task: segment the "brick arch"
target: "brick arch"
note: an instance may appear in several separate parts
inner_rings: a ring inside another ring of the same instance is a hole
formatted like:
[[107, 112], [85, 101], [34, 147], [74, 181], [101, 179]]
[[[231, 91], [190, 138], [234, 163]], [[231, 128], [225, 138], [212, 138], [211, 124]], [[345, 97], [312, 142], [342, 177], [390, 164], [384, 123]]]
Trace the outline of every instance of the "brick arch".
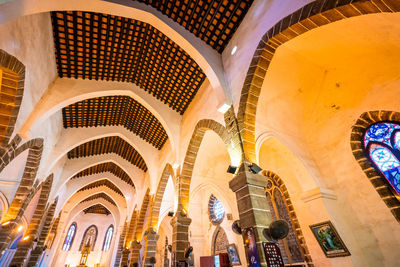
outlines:
[[0, 172], [14, 159], [23, 152], [28, 149], [29, 150], [24, 171], [18, 188], [15, 195], [5, 216], [3, 220], [4, 221], [15, 219], [20, 209], [24, 199], [26, 198], [32, 188], [33, 185], [36, 178], [37, 171], [39, 166], [43, 150], [43, 138], [32, 139], [18, 147], [18, 145], [22, 140], [20, 136], [16, 135], [7, 147], [1, 157], [2, 160], [0, 164]]
[[279, 46], [296, 37], [314, 28], [340, 20], [361, 15], [368, 14], [386, 12], [396, 12], [400, 11], [400, 5], [398, 0], [317, 0], [308, 4], [284, 18], [274, 25], [262, 38], [254, 54], [242, 89], [238, 114], [238, 120], [239, 128], [243, 141], [244, 151], [246, 158], [252, 162], [256, 162], [255, 143], [255, 122], [258, 100], [265, 77], [275, 52]]
[[[166, 187], [168, 182], [169, 176], [172, 176], [172, 181], [175, 181], [174, 172], [173, 168], [172, 167], [169, 163], [167, 163], [162, 173], [161, 178], [158, 185], [156, 193], [154, 197], [154, 201], [152, 206], [151, 215], [151, 223], [150, 225], [155, 231], [157, 227], [159, 220], [159, 214], [161, 205], [165, 190]], [[176, 188], [175, 185], [174, 188]]]
[[400, 113], [392, 111], [370, 111], [362, 114], [352, 127], [350, 142], [353, 155], [363, 171], [370, 181], [382, 199], [398, 222], [400, 222], [400, 199], [394, 194], [386, 180], [379, 170], [377, 170], [369, 159], [363, 145], [363, 140], [365, 132], [372, 124], [383, 121], [398, 123], [400, 122]]
[[286, 205], [291, 222], [293, 231], [298, 240], [298, 244], [302, 251], [304, 258], [309, 265], [309, 266], [313, 266], [311, 256], [309, 251], [303, 234], [293, 205], [288, 191], [286, 186], [283, 181], [278, 175], [271, 171], [262, 170], [262, 174], [268, 179], [271, 180], [274, 186], [279, 189]]
[[39, 238], [39, 233], [40, 235], [39, 229], [47, 206], [48, 200], [50, 193], [53, 180], [53, 174], [50, 174], [39, 186], [39, 190], [41, 189], [38, 202], [37, 204], [30, 223], [29, 224], [27, 229], [24, 234], [26, 236], [30, 236], [30, 238], [26, 240], [21, 240], [18, 244], [18, 248], [10, 265], [23, 263], [26, 259], [28, 255], [29, 251], [30, 251], [34, 244], [34, 240]]
[[218, 134], [224, 142], [228, 150], [230, 149], [229, 143], [230, 141], [228, 133], [225, 127], [219, 123], [213, 120], [207, 119], [203, 119], [198, 122], [194, 130], [188, 146], [188, 147], [182, 167], [181, 174], [179, 177], [179, 202], [178, 209], [184, 209], [188, 212], [190, 186], [193, 170], [197, 156], [197, 154], [206, 131], [211, 130]]
[[0, 129], [0, 141], [2, 146], [6, 146], [9, 142], [14, 129], [15, 124], [17, 119], [21, 104], [23, 95], [25, 78], [25, 66], [15, 57], [0, 49], [0, 69], [2, 69], [5, 75], [4, 79], [0, 79], [1, 83], [1, 87], [6, 86], [8, 93], [7, 102], [12, 102], [13, 107], [11, 110], [9, 107], [9, 103], [6, 104], [0, 103], [0, 111], [4, 116], [6, 113], [6, 119], [9, 125], [4, 129]]

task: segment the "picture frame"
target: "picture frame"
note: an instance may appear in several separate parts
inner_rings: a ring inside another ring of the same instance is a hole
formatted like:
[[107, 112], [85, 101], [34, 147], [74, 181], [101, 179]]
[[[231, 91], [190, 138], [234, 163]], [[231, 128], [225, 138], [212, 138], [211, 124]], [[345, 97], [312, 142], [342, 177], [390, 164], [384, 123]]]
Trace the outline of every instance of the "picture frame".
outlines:
[[238, 252], [235, 244], [229, 244], [226, 248], [231, 265], [241, 265], [240, 258], [238, 254]]
[[349, 251], [344, 243], [333, 225], [330, 221], [327, 221], [311, 225], [309, 226], [311, 230], [318, 242], [326, 257], [342, 257], [351, 255]]

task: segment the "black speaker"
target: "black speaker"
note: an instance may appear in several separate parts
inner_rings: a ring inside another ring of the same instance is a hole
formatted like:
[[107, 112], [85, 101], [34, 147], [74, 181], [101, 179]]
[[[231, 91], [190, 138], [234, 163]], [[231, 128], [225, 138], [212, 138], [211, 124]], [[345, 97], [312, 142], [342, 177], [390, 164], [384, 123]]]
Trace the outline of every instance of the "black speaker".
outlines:
[[275, 220], [277, 221], [273, 221], [270, 225], [269, 228], [266, 228], [263, 230], [263, 234], [266, 239], [270, 241], [274, 241], [279, 240], [284, 238], [288, 235], [289, 231], [289, 224], [284, 220]]
[[257, 165], [254, 163], [253, 162], [250, 166], [250, 171], [255, 174], [259, 173], [262, 169]]
[[168, 251], [171, 252], [172, 252], [172, 245], [168, 245]]
[[155, 264], [156, 262], [156, 258], [155, 257], [151, 257], [149, 260], [151, 264]]
[[185, 251], [185, 258], [189, 258], [193, 250], [193, 247], [192, 246], [188, 247]]
[[233, 232], [239, 235], [243, 234], [242, 233], [242, 230], [239, 225], [239, 220], [237, 220], [232, 223], [232, 228]]

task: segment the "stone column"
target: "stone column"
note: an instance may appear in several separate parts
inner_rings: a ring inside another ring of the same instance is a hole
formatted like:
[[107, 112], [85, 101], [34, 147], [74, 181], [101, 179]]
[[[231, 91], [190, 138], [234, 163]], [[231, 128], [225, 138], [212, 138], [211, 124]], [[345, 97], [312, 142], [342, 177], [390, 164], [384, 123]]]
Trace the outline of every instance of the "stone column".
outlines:
[[52, 184], [53, 175], [50, 175], [42, 184], [38, 202], [30, 223], [27, 230], [26, 229], [25, 236], [29, 238], [26, 240], [22, 240], [18, 243], [17, 250], [12, 260], [10, 265], [22, 266], [25, 261], [27, 257], [29, 252], [34, 245], [37, 244], [39, 236], [38, 231], [40, 225], [44, 214]]
[[144, 255], [145, 259], [144, 266], [148, 266], [150, 267], [154, 264], [151, 259], [153, 256], [155, 260], [156, 254], [157, 241], [159, 237], [159, 236], [153, 229], [151, 226], [144, 237], [145, 242], [145, 246]]
[[117, 247], [117, 252], [115, 260], [114, 267], [119, 267], [121, 264], [122, 253], [124, 249], [124, 243], [127, 230], [127, 222], [125, 222], [124, 225], [120, 231], [121, 231], [120, 238], [119, 236], [119, 241]]
[[57, 198], [48, 209], [44, 218], [44, 223], [41, 230], [36, 248], [31, 252], [28, 261], [28, 266], [36, 266], [36, 264], [45, 249], [44, 247], [45, 241], [50, 229], [50, 225], [53, 218], [58, 199]]
[[122, 266], [128, 265], [129, 256], [130, 250], [126, 248], [124, 248], [122, 252], [121, 262], [121, 266], [124, 267]]
[[238, 174], [230, 181], [229, 185], [231, 189], [236, 195], [240, 221], [240, 227], [243, 229], [253, 227], [255, 234], [257, 248], [261, 266], [266, 266], [265, 258], [262, 246], [262, 242], [266, 240], [262, 234], [263, 229], [269, 226], [272, 221], [270, 209], [266, 198], [265, 189], [268, 180], [264, 176], [252, 173], [249, 169], [249, 162], [245, 162], [241, 164]]
[[139, 243], [135, 241], [134, 241], [131, 247], [130, 255], [129, 266], [134, 266], [135, 262], [137, 264], [139, 260], [140, 248], [141, 250], [142, 245]]
[[177, 214], [172, 218], [171, 222], [172, 228], [173, 226], [172, 241], [172, 253], [175, 253], [175, 263], [176, 262], [180, 260], [186, 260], [184, 256], [185, 249], [188, 247], [188, 240], [189, 226], [192, 220], [186, 216], [182, 216], [181, 212], [177, 212]]

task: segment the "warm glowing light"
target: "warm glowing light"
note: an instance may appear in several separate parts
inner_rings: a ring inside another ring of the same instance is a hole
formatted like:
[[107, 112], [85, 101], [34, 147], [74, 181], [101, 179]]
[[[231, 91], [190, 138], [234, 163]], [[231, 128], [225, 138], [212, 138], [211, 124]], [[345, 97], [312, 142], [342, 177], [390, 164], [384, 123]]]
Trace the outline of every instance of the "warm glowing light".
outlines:
[[187, 212], [183, 207], [182, 212], [184, 215], [187, 215]]
[[23, 226], [21, 224], [17, 229], [18, 232], [21, 232], [23, 230]]
[[6, 226], [6, 225], [10, 224], [10, 221], [8, 221], [3, 223], [2, 222], [2, 226]]
[[218, 108], [218, 112], [223, 113], [223, 114], [227, 112], [231, 106], [225, 103], [220, 107]]
[[29, 234], [28, 236], [26, 236], [21, 240], [24, 241], [25, 241], [29, 239], [30, 238]]
[[231, 51], [231, 55], [234, 55], [235, 54], [237, 50], [237, 46], [234, 46], [232, 50]]
[[176, 169], [180, 166], [178, 165], [180, 164], [177, 163], [173, 164], [172, 168], [175, 169]]

